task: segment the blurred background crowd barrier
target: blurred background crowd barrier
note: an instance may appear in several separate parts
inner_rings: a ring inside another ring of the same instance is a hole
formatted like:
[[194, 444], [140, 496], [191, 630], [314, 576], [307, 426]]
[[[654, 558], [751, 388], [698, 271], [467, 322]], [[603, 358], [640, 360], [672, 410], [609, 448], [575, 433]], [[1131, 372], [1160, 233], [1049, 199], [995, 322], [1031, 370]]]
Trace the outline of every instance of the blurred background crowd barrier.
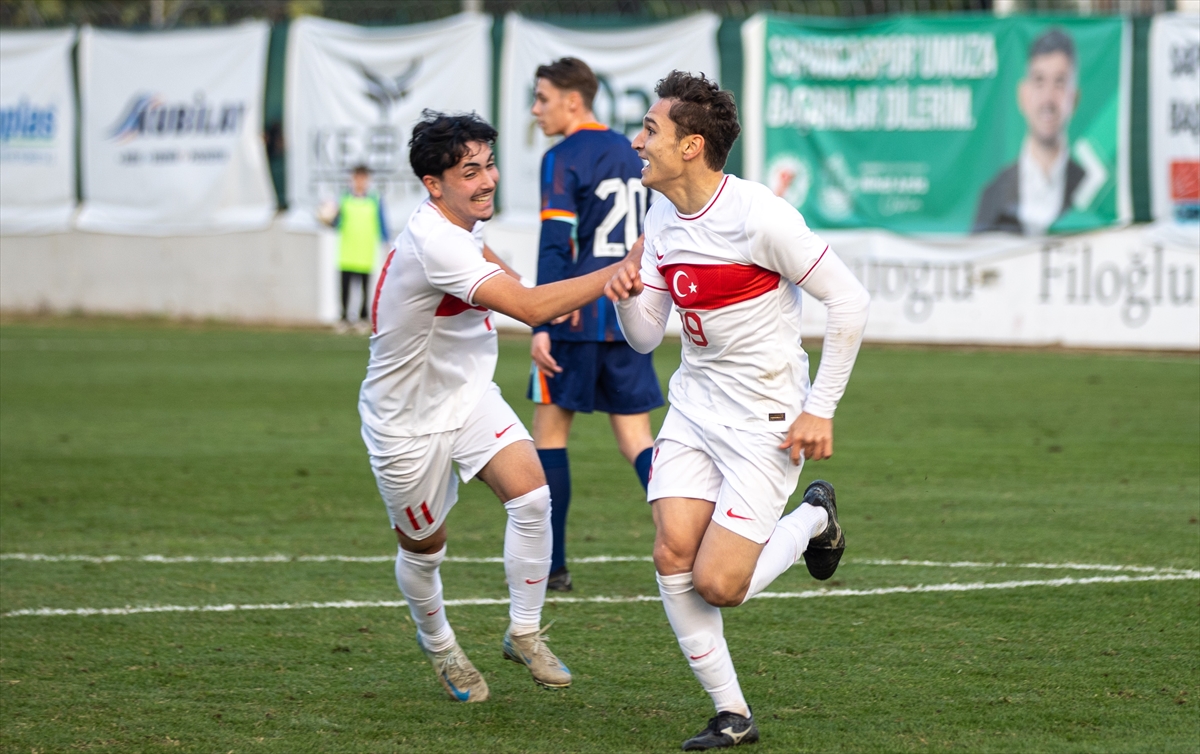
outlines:
[[[877, 341], [1200, 349], [1200, 1], [1023, 0], [710, 0], [412, 0], [403, 3], [302, 0], [172, 0], [89, 2], [27, 0], [0, 4], [0, 301], [3, 310], [135, 314], [317, 324], [336, 319], [336, 238], [315, 216], [344, 190], [352, 167], [367, 164], [394, 233], [425, 194], [406, 163], [410, 128], [424, 108], [485, 113], [499, 127], [500, 213], [486, 232], [489, 243], [527, 277], [536, 276], [539, 159], [549, 144], [529, 114], [535, 67], [567, 54], [584, 58], [600, 76], [597, 118], [632, 137], [653, 99], [655, 82], [673, 68], [705, 73], [736, 93], [744, 127], [726, 171], [765, 183], [799, 209], [856, 271], [875, 297], [867, 337]], [[810, 299], [804, 331], [821, 335], [824, 311]]]

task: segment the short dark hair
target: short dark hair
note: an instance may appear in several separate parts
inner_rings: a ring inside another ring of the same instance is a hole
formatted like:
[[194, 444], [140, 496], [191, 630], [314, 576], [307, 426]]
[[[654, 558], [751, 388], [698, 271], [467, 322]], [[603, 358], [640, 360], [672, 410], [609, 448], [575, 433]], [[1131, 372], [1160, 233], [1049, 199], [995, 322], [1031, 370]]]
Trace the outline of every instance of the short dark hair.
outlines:
[[705, 143], [704, 158], [707, 167], [718, 171], [723, 169], [732, 147], [740, 132], [737, 108], [734, 98], [728, 90], [721, 90], [716, 82], [708, 79], [702, 73], [699, 77], [674, 69], [668, 76], [658, 82], [655, 91], [660, 98], [677, 100], [670, 107], [669, 116], [675, 125], [677, 138], [693, 134], [703, 136]]
[[1064, 53], [1071, 63], [1072, 68], [1076, 68], [1076, 50], [1073, 40], [1066, 32], [1058, 28], [1051, 28], [1038, 37], [1030, 47], [1027, 60], [1031, 61], [1037, 57], [1058, 52]]
[[496, 129], [475, 113], [450, 115], [425, 108], [421, 115], [421, 120], [414, 126], [409, 144], [409, 162], [416, 176], [420, 178], [430, 175], [439, 177], [449, 168], [453, 167], [469, 153], [468, 144], [478, 142], [493, 146], [498, 135]]
[[370, 168], [365, 164], [361, 163], [354, 166], [351, 172], [354, 175], [370, 175]]
[[564, 57], [550, 64], [539, 66], [536, 71], [535, 80], [539, 78], [545, 79], [559, 89], [565, 91], [575, 91], [581, 95], [584, 105], [588, 110], [592, 109], [594, 99], [599, 87], [598, 79], [588, 64], [578, 58], [570, 57]]

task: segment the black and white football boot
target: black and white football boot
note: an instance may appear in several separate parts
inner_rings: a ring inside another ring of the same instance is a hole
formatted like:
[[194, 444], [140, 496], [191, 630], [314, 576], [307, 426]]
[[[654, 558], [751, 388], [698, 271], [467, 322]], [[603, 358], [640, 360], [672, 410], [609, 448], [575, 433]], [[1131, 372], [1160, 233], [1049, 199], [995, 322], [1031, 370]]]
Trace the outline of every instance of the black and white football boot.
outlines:
[[759, 739], [759, 733], [752, 714], [748, 717], [727, 711], [722, 711], [708, 721], [706, 728], [682, 744], [682, 751], [698, 751], [721, 748], [726, 748], [744, 744], [756, 743]]
[[548, 578], [547, 585], [548, 590], [563, 592], [569, 592], [573, 590], [571, 575], [565, 566], [550, 573]]
[[807, 488], [802, 501], [816, 507], [824, 508], [828, 515], [828, 523], [824, 531], [810, 540], [803, 555], [807, 567], [812, 577], [818, 580], [827, 580], [835, 573], [845, 548], [845, 536], [837, 518], [837, 510], [834, 489], [829, 482], [822, 480], [815, 480]]

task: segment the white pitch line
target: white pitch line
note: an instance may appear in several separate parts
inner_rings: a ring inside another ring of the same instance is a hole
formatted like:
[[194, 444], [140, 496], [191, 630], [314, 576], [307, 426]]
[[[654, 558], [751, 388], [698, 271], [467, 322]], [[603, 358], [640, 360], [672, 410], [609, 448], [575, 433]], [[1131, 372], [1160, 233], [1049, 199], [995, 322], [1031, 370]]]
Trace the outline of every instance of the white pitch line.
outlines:
[[[799, 592], [764, 592], [753, 599], [802, 599], [824, 597], [845, 597], [948, 592], [962, 592], [1033, 587], [1055, 587], [1109, 583], [1130, 583], [1158, 581], [1200, 580], [1200, 571], [1186, 571], [1177, 573], [1163, 573], [1138, 576], [1105, 576], [998, 582], [956, 583], [887, 587], [868, 589], [824, 589]], [[406, 606], [405, 601], [347, 601], [287, 603], [202, 605], [190, 606], [172, 605], [114, 608], [42, 608], [11, 611], [0, 615], [5, 618], [33, 616], [37, 617], [121, 615], [180, 612], [184, 613], [314, 609], [393, 608]], [[623, 604], [661, 601], [658, 595], [637, 595], [625, 597], [547, 597], [547, 602], [553, 604]], [[498, 598], [446, 600], [447, 607], [507, 605], [510, 600]]]
[[[0, 553], [0, 561], [7, 560], [26, 562], [79, 562], [99, 564], [126, 562], [154, 564], [189, 564], [196, 563], [219, 564], [321, 563], [332, 562], [357, 563], [392, 563], [396, 556], [297, 555], [275, 554], [260, 556], [168, 556], [153, 554], [139, 556], [111, 555], [100, 556], [67, 554], [57, 555], [34, 553]], [[996, 568], [1023, 568], [1047, 570], [1068, 570], [1147, 573], [1191, 573], [1185, 569], [1149, 566], [1075, 563], [1027, 563], [913, 560], [907, 559], [847, 559], [844, 563], [873, 566], [914, 566], [918, 567], [987, 569]], [[625, 562], [652, 562], [652, 556], [617, 556], [603, 555], [568, 559], [572, 564], [595, 564]], [[444, 562], [474, 564], [498, 564], [503, 562], [503, 557], [482, 557], [448, 556]]]
[[948, 562], [904, 559], [897, 560], [883, 559], [849, 559], [845, 562], [863, 565], [890, 566], [916, 566], [950, 568], [1023, 568], [1038, 569], [1100, 571], [1116, 572], [1125, 571], [1143, 573], [1189, 573], [1193, 571], [1168, 567], [1071, 563], [1017, 563], [995, 562], [953, 561]]
[[[395, 555], [367, 556], [323, 555], [303, 556], [294, 556], [279, 554], [260, 556], [174, 556], [152, 555], [134, 556], [112, 555], [95, 556], [83, 555], [53, 555], [34, 553], [0, 553], [0, 560], [53, 563], [58, 562], [80, 562], [98, 564], [129, 562], [156, 564], [185, 564], [198, 563], [221, 564], [286, 563], [298, 562], [305, 563], [343, 562], [352, 563], [373, 563], [394, 562]], [[569, 559], [570, 563], [652, 562], [651, 556], [595, 556]], [[448, 556], [445, 562], [481, 564], [503, 563], [503, 557], [462, 557]]]

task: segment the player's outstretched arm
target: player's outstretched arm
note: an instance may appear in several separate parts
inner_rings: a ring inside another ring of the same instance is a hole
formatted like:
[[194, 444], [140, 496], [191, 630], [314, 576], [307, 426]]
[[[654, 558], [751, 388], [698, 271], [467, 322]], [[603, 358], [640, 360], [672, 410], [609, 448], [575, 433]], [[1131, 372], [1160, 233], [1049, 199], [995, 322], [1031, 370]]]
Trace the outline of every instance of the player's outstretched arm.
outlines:
[[500, 267], [505, 273], [521, 281], [521, 275], [512, 268], [489, 247], [485, 244], [483, 248], [483, 256], [486, 261], [493, 263]]
[[474, 302], [518, 320], [532, 327], [542, 324], [579, 308], [597, 299], [602, 295], [605, 285], [612, 276], [612, 265], [585, 275], [531, 288], [524, 287], [518, 279], [508, 274], [496, 274], [480, 285], [474, 296]]
[[780, 447], [789, 450], [793, 463], [799, 463], [801, 452], [806, 460], [822, 460], [833, 455], [833, 416], [838, 402], [844, 393], [860, 347], [867, 319], [870, 297], [867, 291], [836, 254], [829, 250], [804, 281], [801, 288], [827, 307], [827, 324], [819, 369], [801, 415], [789, 429], [787, 437]]

